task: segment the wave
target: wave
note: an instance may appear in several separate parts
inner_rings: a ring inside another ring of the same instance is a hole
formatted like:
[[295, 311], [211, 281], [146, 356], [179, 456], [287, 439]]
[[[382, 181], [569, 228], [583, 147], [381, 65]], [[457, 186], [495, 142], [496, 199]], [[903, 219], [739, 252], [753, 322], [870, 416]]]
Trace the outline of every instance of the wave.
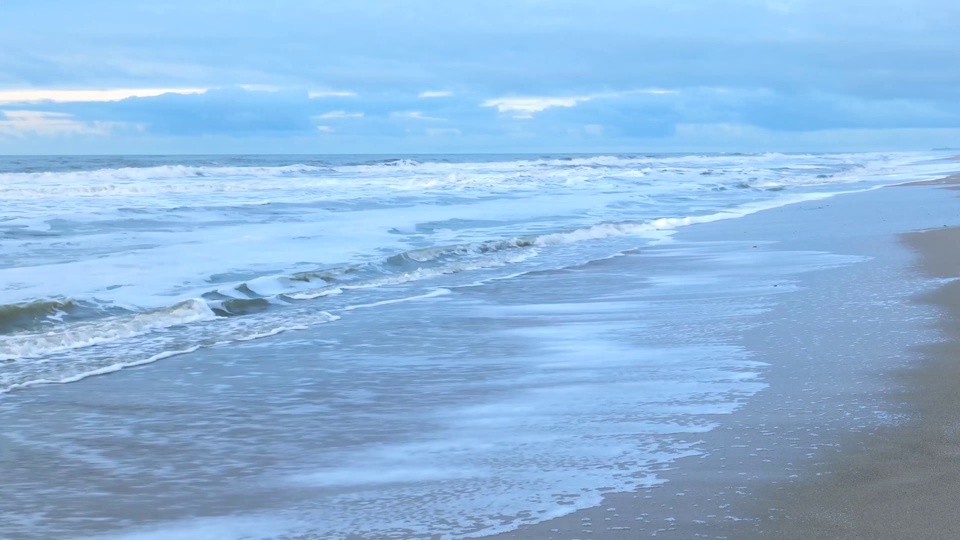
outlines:
[[421, 295], [386, 300], [375, 302], [347, 306], [342, 309], [345, 311], [349, 311], [373, 307], [378, 307], [422, 299], [431, 298], [447, 295], [451, 293], [450, 289], [439, 288], [435, 290]]
[[125, 316], [113, 316], [101, 320], [87, 321], [67, 325], [59, 329], [43, 332], [27, 332], [0, 336], [0, 360], [4, 361], [37, 358], [68, 350], [77, 349], [142, 335], [159, 330], [200, 321], [213, 319], [218, 317], [202, 299], [190, 299], [176, 304], [168, 308], [143, 312]]
[[[103, 361], [90, 364], [79, 363], [64, 367], [55, 366], [43, 371], [45, 364], [33, 365], [34, 370], [20, 376], [0, 378], [0, 394], [36, 386], [52, 384], [66, 384], [80, 381], [92, 377], [109, 374], [125, 369], [146, 365], [168, 358], [191, 353], [201, 349], [214, 347], [236, 342], [246, 342], [273, 336], [289, 331], [307, 329], [306, 325], [280, 325], [267, 330], [253, 330], [236, 334], [225, 339], [211, 340], [189, 346], [161, 351], [139, 359], [124, 359], [108, 358]], [[336, 321], [340, 317], [321, 311], [312, 323], [316, 324]], [[125, 351], [122, 355], [125, 358], [136, 355]]]
[[108, 311], [102, 305], [92, 302], [83, 302], [68, 298], [54, 298], [28, 302], [0, 305], [0, 335], [8, 333], [36, 328], [44, 325], [62, 322], [66, 319], [102, 315]]
[[112, 373], [126, 368], [144, 365], [155, 362], [162, 359], [193, 352], [200, 349], [200, 346], [194, 346], [186, 349], [162, 352], [151, 356], [145, 359], [122, 363], [117, 363], [65, 376], [55, 379], [44, 378], [32, 379], [7, 385], [0, 388], [0, 394], [6, 393], [35, 386], [50, 384], [66, 384], [79, 381], [90, 377]]
[[[735, 189], [780, 190], [790, 187], [857, 182], [881, 169], [910, 161], [904, 154], [848, 154], [809, 156], [774, 154], [745, 155], [647, 156], [580, 156], [461, 162], [400, 159], [383, 159], [348, 165], [217, 166], [169, 165], [76, 171], [0, 173], [0, 200], [12, 200], [77, 199], [84, 204], [99, 197], [124, 199], [113, 206], [131, 209], [148, 200], [150, 208], [227, 207], [325, 201], [367, 200], [389, 194], [420, 194], [424, 191], [476, 192], [487, 193], [567, 190], [571, 188], [633, 190], [639, 185], [670, 185], [672, 191], [695, 191]], [[1, 234], [39, 234], [31, 231]]]
[[54, 179], [67, 181], [108, 180], [124, 180], [129, 181], [167, 179], [250, 177], [294, 175], [332, 170], [328, 167], [299, 164], [281, 166], [201, 166], [179, 165], [162, 165], [150, 167], [134, 167], [106, 168], [82, 171], [50, 172], [17, 172], [0, 174], [0, 181], [38, 181]]
[[[802, 201], [829, 197], [836, 193], [818, 193], [786, 197], [744, 205], [708, 214], [684, 217], [664, 217], [652, 220], [603, 223], [560, 232], [416, 249], [394, 254], [373, 262], [280, 275], [264, 276], [224, 285], [201, 296], [161, 309], [58, 324], [55, 331], [43, 331], [42, 319], [75, 310], [83, 304], [70, 300], [54, 299], [1, 307], [0, 312], [8, 321], [20, 321], [23, 326], [39, 325], [26, 332], [0, 335], [0, 360], [38, 358], [57, 353], [144, 335], [177, 326], [223, 318], [240, 318], [269, 311], [288, 309], [306, 302], [342, 295], [351, 291], [374, 289], [434, 279], [443, 276], [521, 263], [538, 255], [544, 248], [625, 236], [644, 236], [654, 241], [680, 227], [740, 217], [766, 209]], [[101, 314], [109, 308], [96, 306]]]
[[[338, 320], [339, 316], [313, 309], [306, 309], [294, 316], [262, 321], [239, 318], [220, 319], [215, 323], [197, 327], [187, 333], [145, 333], [134, 343], [126, 342], [103, 345], [101, 349], [89, 351], [68, 349], [40, 360], [29, 358], [19, 359], [11, 369], [0, 370], [0, 394], [39, 385], [72, 383], [91, 377], [115, 372], [123, 369], [145, 365], [170, 357], [191, 353], [200, 349], [211, 348], [234, 343], [251, 341]], [[186, 324], [190, 322], [190, 317], [179, 318], [180, 323]]]
[[[262, 277], [240, 283], [227, 290], [219, 289], [209, 295], [209, 299], [219, 301], [218, 308], [222, 306], [229, 314], [246, 309], [256, 309], [268, 307], [264, 297], [273, 296], [283, 300], [310, 300], [322, 297], [338, 295], [352, 289], [364, 289], [398, 284], [432, 278], [439, 276], [522, 262], [539, 254], [541, 248], [563, 244], [571, 244], [623, 236], [646, 236], [651, 239], [661, 238], [664, 232], [690, 225], [740, 217], [767, 209], [797, 202], [826, 198], [833, 194], [816, 193], [788, 197], [748, 204], [715, 213], [686, 217], [665, 217], [651, 220], [604, 223], [560, 232], [468, 243], [454, 244], [410, 250], [391, 255], [378, 262], [300, 272], [294, 274]], [[239, 308], [231, 312], [231, 305]]]
[[[603, 223], [554, 233], [416, 249], [392, 255], [370, 263], [276, 276], [264, 276], [228, 285], [163, 309], [65, 323], [56, 331], [34, 331], [0, 335], [0, 360], [13, 362], [11, 368], [0, 372], [0, 394], [37, 385], [70, 383], [210, 347], [265, 338], [287, 331], [300, 330], [340, 319], [336, 312], [347, 312], [449, 294], [451, 289], [439, 287], [425, 293], [421, 287], [411, 296], [357, 295], [358, 302], [347, 299], [331, 300], [358, 290], [386, 287], [480, 269], [522, 263], [549, 246], [585, 242], [617, 236], [639, 235], [658, 240], [676, 228], [738, 217], [790, 203], [829, 197], [834, 193], [819, 193], [760, 202], [703, 215], [632, 222]], [[17, 313], [11, 318], [40, 317], [78, 309], [86, 303], [64, 299], [50, 299], [31, 303], [6, 306], [6, 313]], [[336, 304], [318, 311], [316, 301]], [[276, 315], [247, 317], [274, 310]], [[167, 331], [185, 325], [190, 331]], [[521, 267], [520, 276], [534, 267]], [[102, 312], [109, 308], [95, 305]]]
[[100, 168], [84, 170], [61, 170], [0, 173], [0, 180], [15, 181], [38, 181], [54, 179], [75, 181], [96, 180], [122, 180], [126, 181], [192, 178], [245, 178], [307, 175], [325, 172], [354, 172], [384, 170], [493, 170], [556, 167], [617, 167], [643, 165], [687, 165], [700, 171], [709, 164], [724, 164], [737, 167], [759, 164], [766, 168], [819, 169], [836, 163], [855, 164], [893, 160], [910, 162], [925, 157], [936, 157], [920, 152], [893, 152], [814, 154], [791, 154], [769, 152], [730, 154], [718, 153], [645, 155], [627, 154], [576, 155], [558, 156], [506, 155], [490, 159], [454, 160], [437, 158], [415, 159], [399, 157], [385, 157], [347, 163], [307, 160], [312, 163], [293, 163], [282, 165], [231, 165], [207, 164], [200, 165], [168, 164], [138, 167], [134, 166]]
[[[0, 336], [0, 360], [38, 357], [73, 348], [79, 348], [136, 336], [173, 326], [218, 318], [241, 317], [284, 308], [303, 302], [340, 295], [350, 291], [386, 287], [427, 280], [443, 276], [520, 263], [538, 255], [542, 249], [563, 244], [571, 244], [632, 235], [656, 239], [680, 227], [739, 217], [765, 209], [801, 201], [825, 197], [831, 194], [809, 194], [744, 205], [715, 213], [685, 217], [667, 217], [642, 221], [610, 222], [553, 233], [430, 247], [400, 252], [372, 262], [280, 275], [263, 276], [226, 285], [167, 308], [62, 325], [55, 331], [39, 331], [48, 320], [79, 309], [82, 304], [69, 300], [52, 299], [0, 307], [0, 322], [6, 322], [6, 328], [33, 330]], [[97, 305], [98, 314], [108, 309]]]

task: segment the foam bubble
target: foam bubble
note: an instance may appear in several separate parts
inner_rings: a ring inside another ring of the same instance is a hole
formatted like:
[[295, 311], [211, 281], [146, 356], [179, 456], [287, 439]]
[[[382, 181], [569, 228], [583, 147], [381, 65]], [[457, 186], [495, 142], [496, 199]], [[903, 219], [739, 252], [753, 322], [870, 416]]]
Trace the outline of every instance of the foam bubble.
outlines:
[[353, 305], [344, 307], [342, 311], [350, 311], [358, 309], [377, 307], [399, 303], [441, 296], [452, 293], [449, 289], [440, 288], [425, 294], [387, 300], [363, 304]]
[[68, 350], [86, 347], [141, 335], [157, 330], [185, 324], [214, 319], [216, 315], [202, 299], [189, 299], [166, 309], [145, 312], [130, 316], [116, 317], [90, 322], [84, 322], [68, 325], [60, 330], [37, 333], [16, 334], [0, 337], [0, 360], [12, 360], [39, 357]]
[[200, 349], [199, 345], [185, 349], [162, 352], [144, 359], [127, 362], [119, 362], [87, 371], [83, 371], [57, 379], [35, 379], [9, 385], [5, 387], [0, 387], [0, 394], [33, 386], [49, 384], [65, 384], [77, 382], [90, 377], [112, 373], [127, 368], [145, 365], [167, 358], [180, 355], [194, 352]]

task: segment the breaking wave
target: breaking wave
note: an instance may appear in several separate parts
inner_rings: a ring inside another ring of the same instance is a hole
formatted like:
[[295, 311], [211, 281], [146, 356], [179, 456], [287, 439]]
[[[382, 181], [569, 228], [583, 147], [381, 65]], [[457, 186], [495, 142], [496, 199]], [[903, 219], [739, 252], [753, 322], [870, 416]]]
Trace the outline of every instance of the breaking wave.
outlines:
[[[245, 192], [277, 192], [288, 190], [360, 189], [369, 184], [398, 190], [437, 187], [499, 186], [503, 187], [536, 186], [546, 179], [562, 182], [593, 181], [610, 175], [624, 179], [666, 174], [677, 177], [703, 175], [708, 179], [726, 177], [735, 184], [780, 187], [784, 185], [842, 182], [836, 173], [857, 170], [864, 159], [876, 159], [880, 164], [889, 161], [882, 155], [790, 156], [772, 153], [743, 155], [542, 157], [499, 161], [452, 162], [442, 160], [378, 159], [351, 164], [294, 164], [274, 166], [166, 165], [71, 171], [0, 173], [0, 199], [22, 199], [56, 197], [138, 196], [156, 194], [185, 194]], [[774, 167], [785, 160], [794, 163], [793, 167]], [[760, 174], [763, 178], [744, 181], [742, 177]], [[583, 169], [582, 175], [570, 171]], [[818, 161], [812, 165], [803, 160]]]
[[648, 221], [605, 223], [562, 232], [410, 250], [392, 255], [375, 262], [281, 275], [260, 277], [209, 291], [200, 298], [190, 299], [163, 309], [114, 316], [62, 325], [54, 330], [46, 330], [42, 327], [50, 318], [75, 311], [88, 304], [56, 299], [0, 307], [0, 360], [35, 358], [59, 352], [142, 335], [166, 328], [219, 318], [241, 317], [287, 307], [301, 302], [339, 295], [352, 290], [370, 289], [426, 280], [442, 276], [519, 263], [538, 255], [542, 248], [630, 235], [659, 235], [683, 226], [739, 217], [768, 208], [799, 201], [827, 197], [821, 193], [745, 205], [738, 208], [699, 216], [676, 218], [666, 217]]
[[96, 303], [79, 301], [68, 298], [55, 298], [28, 302], [0, 305], [0, 335], [20, 330], [25, 330], [64, 321], [64, 319], [85, 316], [94, 316], [102, 314], [108, 311], [102, 306]]
[[[838, 194], [836, 185], [856, 181], [870, 155], [793, 156], [758, 154], [731, 156], [575, 156], [463, 161], [438, 159], [395, 159], [278, 164], [268, 159], [253, 162], [270, 166], [225, 166], [195, 160], [182, 164], [76, 170], [0, 173], [0, 202], [7, 200], [14, 213], [3, 219], [0, 241], [11, 248], [0, 259], [0, 271], [19, 284], [0, 307], [0, 389], [77, 380], [224, 343], [250, 340], [330, 322], [351, 309], [383, 306], [410, 298], [429, 298], [463, 284], [587, 262], [645, 242], [600, 242], [617, 236], [660, 239], [680, 227], [739, 217], [764, 209]], [[181, 251], [224, 245], [236, 250], [223, 262], [213, 254], [198, 261], [174, 259]], [[99, 274], [93, 284], [76, 271], [60, 285], [57, 262], [77, 259]], [[135, 265], [145, 270], [130, 287], [118, 289], [111, 277]], [[167, 263], [183, 271], [172, 278], [156, 275]], [[242, 250], [263, 245], [268, 249], [249, 258]], [[343, 228], [361, 225], [377, 229], [356, 234]], [[833, 184], [829, 194], [810, 192], [821, 184]], [[327, 265], [312, 262], [326, 258], [345, 262]], [[891, 160], [876, 157], [877, 167], [886, 167]], [[128, 236], [130, 245], [107, 245]], [[221, 210], [219, 205], [236, 205], [241, 210]], [[350, 204], [327, 204], [338, 197]], [[115, 216], [117, 209], [129, 209], [128, 215]], [[38, 268], [36, 279], [25, 268]]]
[[[68, 350], [81, 348], [146, 334], [152, 331], [214, 318], [215, 314], [203, 300], [191, 299], [174, 305], [168, 308], [143, 312], [125, 316], [117, 316], [99, 320], [78, 322], [55, 330], [40, 332], [23, 332], [0, 336], [0, 360], [4, 361], [40, 357]], [[42, 305], [46, 302], [38, 302], [34, 304]]]

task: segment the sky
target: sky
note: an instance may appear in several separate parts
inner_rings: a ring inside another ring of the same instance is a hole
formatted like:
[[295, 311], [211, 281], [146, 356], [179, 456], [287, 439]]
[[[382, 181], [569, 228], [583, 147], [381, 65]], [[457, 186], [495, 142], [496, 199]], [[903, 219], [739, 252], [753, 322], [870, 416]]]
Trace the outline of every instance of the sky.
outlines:
[[916, 150], [960, 145], [960, 2], [949, 0], [275, 0], [155, 0], [148, 2], [93, 0], [0, 0], [0, 154], [355, 153], [750, 151]]

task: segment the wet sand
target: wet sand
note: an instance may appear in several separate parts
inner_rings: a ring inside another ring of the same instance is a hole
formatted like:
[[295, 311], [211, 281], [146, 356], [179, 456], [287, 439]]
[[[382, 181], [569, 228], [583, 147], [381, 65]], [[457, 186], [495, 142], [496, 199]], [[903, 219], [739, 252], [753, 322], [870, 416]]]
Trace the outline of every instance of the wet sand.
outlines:
[[[904, 191], [888, 189], [822, 205], [808, 204], [728, 226], [727, 237], [747, 237], [768, 226], [768, 238], [783, 238], [793, 232], [800, 238], [785, 242], [809, 249], [859, 250], [876, 259], [857, 270], [842, 269], [806, 286], [815, 296], [789, 304], [772, 314], [774, 330], [747, 337], [757, 349], [777, 359], [766, 378], [771, 387], [730, 418], [719, 419], [719, 427], [702, 438], [705, 455], [688, 459], [672, 470], [663, 471], [664, 485], [634, 493], [608, 494], [604, 505], [507, 533], [496, 538], [609, 539], [643, 538], [808, 539], [960, 539], [960, 515], [955, 508], [960, 496], [960, 279], [960, 253], [960, 199], [942, 186], [960, 183], [960, 175], [936, 181], [916, 183]], [[921, 294], [906, 294], [896, 286], [903, 275], [884, 271], [898, 265], [927, 291]], [[890, 414], [891, 421], [874, 423], [862, 412], [880, 403], [877, 414]], [[796, 335], [795, 344], [770, 345], [771, 334]], [[805, 402], [792, 400], [801, 385], [815, 390]], [[815, 341], [808, 355], [794, 353]], [[863, 298], [878, 294], [871, 307]], [[855, 218], [844, 217], [853, 210], [861, 213]], [[831, 205], [845, 210], [830, 213]]]
[[[931, 293], [920, 296], [916, 300], [936, 307], [944, 314], [937, 325], [947, 340], [922, 347], [918, 352], [921, 359], [914, 367], [898, 374], [905, 383], [904, 399], [914, 408], [913, 419], [901, 427], [880, 432], [865, 442], [862, 452], [842, 457], [832, 474], [778, 496], [778, 506], [786, 509], [780, 517], [754, 532], [757, 537], [773, 538], [896, 539], [935, 539], [960, 538], [960, 515], [955, 506], [960, 498], [960, 281], [950, 281]], [[902, 240], [919, 254], [918, 269], [934, 279], [960, 278], [960, 228], [952, 227], [904, 234]]]
[[[953, 175], [947, 177], [938, 179], [904, 183], [898, 185], [903, 187], [931, 185], [937, 185], [950, 186], [954, 190], [960, 183], [960, 175]], [[953, 159], [960, 159], [959, 157]]]

